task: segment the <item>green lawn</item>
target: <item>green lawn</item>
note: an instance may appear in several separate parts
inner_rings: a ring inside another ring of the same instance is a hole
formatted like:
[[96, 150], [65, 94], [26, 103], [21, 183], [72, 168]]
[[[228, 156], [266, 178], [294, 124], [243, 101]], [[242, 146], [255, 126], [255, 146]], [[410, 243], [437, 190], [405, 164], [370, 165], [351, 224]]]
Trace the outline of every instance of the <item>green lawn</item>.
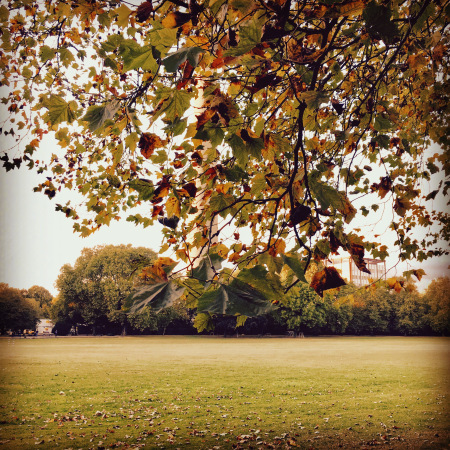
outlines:
[[0, 339], [0, 448], [10, 449], [47, 448], [77, 449], [100, 448], [299, 448], [330, 449], [339, 448], [370, 448], [378, 443], [386, 444], [382, 448], [449, 448], [450, 338], [346, 337], [294, 339], [263, 338], [167, 337], [151, 337]]

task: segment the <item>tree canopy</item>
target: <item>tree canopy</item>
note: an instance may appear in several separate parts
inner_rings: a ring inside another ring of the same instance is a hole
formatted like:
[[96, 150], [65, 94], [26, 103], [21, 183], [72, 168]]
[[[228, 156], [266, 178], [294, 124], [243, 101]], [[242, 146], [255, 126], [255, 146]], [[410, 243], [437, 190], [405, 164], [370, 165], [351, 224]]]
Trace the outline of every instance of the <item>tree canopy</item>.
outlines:
[[73, 324], [79, 323], [89, 325], [95, 328], [100, 328], [115, 324], [116, 328], [124, 330], [129, 321], [124, 311], [124, 301], [136, 286], [136, 280], [132, 278], [133, 268], [139, 262], [146, 261], [147, 265], [156, 256], [154, 252], [144, 247], [135, 248], [123, 245], [117, 246], [109, 245], [83, 249], [81, 256], [77, 259], [73, 267], [68, 264], [62, 267], [56, 283], [59, 292], [59, 296], [53, 308], [53, 318]]
[[8, 330], [15, 332], [23, 332], [24, 329], [34, 329], [38, 321], [39, 317], [38, 305], [33, 305], [33, 303], [24, 297], [19, 289], [12, 288], [7, 283], [0, 283], [0, 334], [4, 334]]
[[[449, 169], [448, 146], [448, 1], [423, 0], [388, 1], [372, 0], [160, 0], [137, 2], [114, 0], [83, 0], [58, 2], [12, 1], [0, 7], [2, 86], [8, 89], [1, 102], [10, 114], [1, 131], [17, 141], [1, 158], [7, 171], [25, 165], [43, 174], [43, 183], [36, 188], [52, 198], [65, 187], [85, 195], [85, 209], [59, 202], [55, 208], [74, 220], [74, 229], [84, 236], [111, 222], [122, 218], [145, 227], [160, 222], [165, 236], [160, 252], [172, 252], [172, 259], [164, 256], [144, 270], [148, 285], [129, 301], [137, 309], [149, 303], [161, 309], [182, 296], [202, 313], [197, 317], [198, 325], [206, 327], [211, 313], [249, 316], [267, 312], [295, 282], [303, 281], [312, 261], [322, 261], [339, 250], [349, 252], [361, 271], [368, 271], [363, 256], [385, 258], [390, 251], [380, 236], [364, 235], [359, 229], [360, 219], [383, 212], [395, 234], [401, 260], [422, 259], [446, 253], [449, 234], [447, 213], [433, 207], [435, 197], [447, 194]], [[320, 271], [312, 283], [318, 293], [344, 283], [337, 272], [328, 267]], [[51, 135], [58, 144], [51, 156], [42, 144]], [[442, 182], [431, 192], [426, 191], [427, 181], [441, 174]], [[425, 150], [434, 142], [440, 149], [428, 157]], [[425, 228], [425, 237], [418, 239], [413, 233], [416, 227]], [[176, 261], [183, 261], [184, 268], [173, 271]], [[191, 277], [186, 281], [177, 280], [183, 273]]]

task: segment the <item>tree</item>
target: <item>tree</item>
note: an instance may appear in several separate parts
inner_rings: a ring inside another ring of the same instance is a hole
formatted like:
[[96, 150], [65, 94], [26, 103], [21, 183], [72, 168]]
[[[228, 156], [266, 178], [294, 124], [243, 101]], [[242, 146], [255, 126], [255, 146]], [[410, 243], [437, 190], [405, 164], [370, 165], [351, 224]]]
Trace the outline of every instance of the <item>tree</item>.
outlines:
[[300, 283], [290, 291], [289, 299], [286, 305], [282, 310], [281, 315], [285, 320], [289, 330], [293, 330], [297, 334], [307, 331], [317, 331], [326, 324], [326, 311], [325, 300], [321, 299], [306, 283]]
[[433, 332], [442, 335], [450, 336], [450, 281], [449, 277], [440, 277], [437, 279], [432, 281], [425, 292], [425, 299], [429, 308], [429, 311], [426, 317]]
[[38, 311], [33, 305], [24, 298], [19, 289], [11, 288], [5, 283], [0, 283], [0, 333], [3, 334], [9, 329], [15, 332], [21, 332], [25, 329], [34, 329], [38, 320]]
[[[86, 197], [84, 212], [70, 203], [56, 205], [56, 209], [75, 221], [74, 230], [85, 236], [129, 211], [127, 221], [145, 226], [160, 222], [166, 235], [160, 251], [172, 250], [184, 267], [177, 268], [165, 257], [147, 270], [149, 286], [130, 300], [136, 310], [150, 304], [159, 310], [186, 296], [196, 303], [205, 327], [212, 313], [253, 316], [270, 312], [274, 299], [281, 299], [293, 284], [305, 280], [304, 274], [313, 259], [320, 261], [339, 250], [348, 251], [361, 271], [368, 271], [363, 256], [386, 258], [389, 246], [379, 238], [361, 234], [359, 222], [384, 210], [394, 232], [401, 260], [423, 259], [448, 252], [444, 243], [449, 239], [448, 213], [434, 210], [431, 201], [448, 190], [448, 183], [441, 182], [433, 192], [424, 192], [421, 183], [441, 173], [448, 174], [448, 35], [445, 30], [448, 5], [444, 1], [408, 0], [401, 2], [374, 0], [200, 0], [162, 0], [141, 2], [137, 7], [118, 0], [59, 2], [12, 1], [0, 7], [2, 84], [10, 89], [2, 101], [10, 117], [1, 132], [16, 141], [15, 149], [1, 156], [6, 171], [25, 165], [46, 176], [36, 189], [53, 199], [62, 188], [75, 190]], [[335, 270], [325, 267], [312, 283], [319, 294], [344, 283]], [[39, 147], [49, 133], [60, 146], [48, 161]], [[415, 227], [426, 227], [426, 238], [418, 240], [413, 233]], [[432, 142], [442, 149], [429, 157], [424, 153]], [[286, 267], [295, 278], [288, 284], [282, 274]], [[147, 204], [144, 214], [130, 209]]]
[[45, 288], [40, 286], [34, 285], [26, 291], [25, 297], [30, 299], [34, 299], [37, 303], [37, 304], [41, 311], [41, 318], [49, 318], [51, 313], [50, 312], [51, 304], [53, 300], [52, 294]]
[[136, 280], [131, 276], [135, 265], [144, 261], [148, 264], [156, 256], [153, 251], [142, 247], [134, 248], [129, 245], [123, 245], [117, 246], [110, 245], [91, 248], [85, 248], [73, 266], [67, 265], [63, 266], [56, 283], [59, 293], [59, 298], [57, 302], [56, 313], [65, 317], [71, 316], [72, 320], [90, 325], [98, 329], [106, 328], [112, 324], [125, 330], [127, 319], [124, 309], [124, 301], [136, 285]]

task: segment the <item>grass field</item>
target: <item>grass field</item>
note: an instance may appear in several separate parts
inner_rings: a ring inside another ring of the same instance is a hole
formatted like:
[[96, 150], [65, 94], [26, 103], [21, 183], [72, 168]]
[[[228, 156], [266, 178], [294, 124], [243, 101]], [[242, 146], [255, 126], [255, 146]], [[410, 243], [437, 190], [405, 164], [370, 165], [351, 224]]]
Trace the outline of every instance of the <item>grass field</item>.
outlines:
[[13, 449], [191, 448], [195, 449], [268, 448], [349, 449], [370, 448], [375, 445], [396, 449], [449, 448], [450, 338], [354, 337], [287, 339], [269, 338], [155, 337], [0, 339], [0, 448]]

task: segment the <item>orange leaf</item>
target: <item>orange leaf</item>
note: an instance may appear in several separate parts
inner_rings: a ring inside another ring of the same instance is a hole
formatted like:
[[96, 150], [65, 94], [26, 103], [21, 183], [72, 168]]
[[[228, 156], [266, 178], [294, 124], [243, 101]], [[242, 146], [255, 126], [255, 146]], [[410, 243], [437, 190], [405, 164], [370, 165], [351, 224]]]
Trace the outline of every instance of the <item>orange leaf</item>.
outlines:
[[190, 20], [190, 14], [176, 11], [174, 12], [170, 12], [161, 22], [164, 28], [174, 28], [182, 26]]

